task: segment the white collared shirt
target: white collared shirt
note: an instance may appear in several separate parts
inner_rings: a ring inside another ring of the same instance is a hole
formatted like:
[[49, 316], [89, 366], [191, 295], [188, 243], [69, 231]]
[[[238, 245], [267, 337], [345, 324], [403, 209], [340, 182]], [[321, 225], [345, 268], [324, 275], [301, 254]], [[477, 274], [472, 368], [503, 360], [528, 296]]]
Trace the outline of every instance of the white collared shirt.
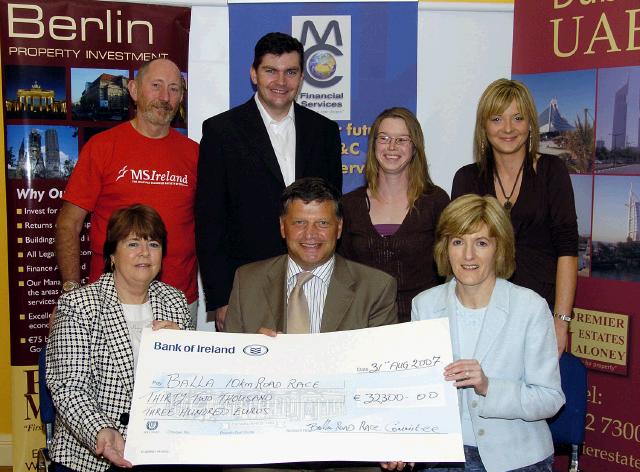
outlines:
[[[331, 279], [335, 264], [335, 255], [325, 263], [315, 268], [312, 272], [315, 275], [303, 285], [303, 290], [309, 306], [310, 324], [310, 333], [319, 333], [321, 328], [322, 316], [328, 289]], [[297, 274], [304, 271], [295, 261], [288, 257], [288, 265], [286, 282], [287, 301], [295, 285]]]
[[284, 180], [285, 186], [289, 185], [295, 181], [295, 160], [296, 140], [294, 107], [293, 102], [287, 114], [282, 120], [278, 121], [271, 117], [260, 101], [256, 92], [254, 98], [268, 134], [274, 151]]

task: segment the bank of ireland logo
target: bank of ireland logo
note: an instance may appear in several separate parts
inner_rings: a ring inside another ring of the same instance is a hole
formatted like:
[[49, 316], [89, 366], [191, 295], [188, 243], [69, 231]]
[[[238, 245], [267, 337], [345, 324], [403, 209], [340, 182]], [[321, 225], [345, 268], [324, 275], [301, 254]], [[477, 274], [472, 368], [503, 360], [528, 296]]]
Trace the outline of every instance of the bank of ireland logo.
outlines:
[[244, 353], [251, 356], [261, 356], [267, 354], [268, 350], [267, 346], [254, 344], [252, 345], [247, 345], [243, 350]]

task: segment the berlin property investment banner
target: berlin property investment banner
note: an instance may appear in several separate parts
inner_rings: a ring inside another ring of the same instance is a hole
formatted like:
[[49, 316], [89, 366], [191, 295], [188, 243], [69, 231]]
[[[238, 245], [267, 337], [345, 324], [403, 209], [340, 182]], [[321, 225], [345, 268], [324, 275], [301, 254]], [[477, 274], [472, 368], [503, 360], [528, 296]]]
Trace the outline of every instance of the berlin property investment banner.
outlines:
[[[44, 444], [39, 414], [37, 361], [39, 351], [47, 340], [49, 316], [62, 290], [54, 250], [54, 226], [67, 180], [76, 163], [82, 146], [93, 135], [130, 119], [135, 110], [128, 97], [127, 85], [143, 62], [160, 57], [171, 58], [186, 73], [187, 67], [190, 9], [183, 8], [78, 0], [65, 1], [51, 0], [12, 1], [0, 0], [3, 115], [4, 120], [9, 282], [13, 417], [13, 471], [35, 470], [35, 451]], [[81, 261], [83, 276], [89, 273], [88, 219], [81, 236]]]
[[415, 113], [417, 84], [417, 2], [299, 3], [249, 3], [233, 0], [229, 4], [230, 58], [230, 103], [232, 107], [242, 104], [254, 94], [249, 75], [255, 43], [264, 34], [275, 31], [288, 33], [300, 40], [305, 48], [304, 70], [305, 78], [297, 102], [339, 123], [342, 138], [343, 190], [347, 192], [363, 184], [368, 137], [371, 124], [380, 112], [392, 106], [403, 106]]
[[564, 161], [571, 174], [576, 205], [580, 238], [579, 251], [579, 275], [575, 314], [570, 329], [570, 349], [589, 368], [588, 410], [581, 470], [628, 472], [640, 469], [640, 403], [636, 400], [640, 375], [638, 340], [640, 336], [640, 189], [640, 10], [637, 0], [515, 0], [513, 77], [526, 83], [533, 94], [539, 115], [541, 153], [557, 156]]

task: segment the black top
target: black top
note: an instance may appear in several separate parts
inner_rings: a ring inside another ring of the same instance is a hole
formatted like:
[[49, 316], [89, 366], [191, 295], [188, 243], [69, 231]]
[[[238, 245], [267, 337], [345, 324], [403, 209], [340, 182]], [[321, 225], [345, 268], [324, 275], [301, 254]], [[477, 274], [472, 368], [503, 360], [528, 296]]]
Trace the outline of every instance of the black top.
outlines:
[[[511, 211], [511, 220], [514, 228], [516, 244], [516, 270], [510, 280], [514, 283], [532, 289], [546, 299], [551, 307], [555, 302], [555, 286], [557, 258], [561, 256], [578, 256], [578, 229], [572, 185], [567, 169], [561, 160], [553, 156], [542, 155], [538, 160], [535, 172], [529, 166], [524, 168], [520, 192]], [[496, 196], [493, 179], [482, 179], [478, 164], [470, 164], [459, 169], [454, 176], [452, 191], [452, 199], [468, 193]]]
[[[196, 243], [198, 260], [208, 312], [228, 303], [235, 271], [241, 265], [288, 252], [279, 231], [280, 197], [286, 186], [267, 131], [253, 96], [244, 104], [208, 119], [202, 125], [195, 203]], [[295, 177], [322, 177], [339, 189], [342, 185], [341, 145], [338, 125], [319, 114], [294, 103], [295, 129], [296, 136]]]
[[396, 232], [389, 236], [381, 236], [371, 222], [366, 187], [361, 187], [343, 196], [344, 217], [341, 243], [338, 252], [347, 258], [384, 271], [396, 278], [398, 286], [397, 298], [399, 322], [410, 321], [411, 300], [417, 294], [442, 282], [438, 277], [433, 257], [436, 227], [440, 214], [450, 201], [445, 191], [438, 187], [434, 188], [431, 193], [422, 195], [415, 203], [415, 208], [411, 209]]

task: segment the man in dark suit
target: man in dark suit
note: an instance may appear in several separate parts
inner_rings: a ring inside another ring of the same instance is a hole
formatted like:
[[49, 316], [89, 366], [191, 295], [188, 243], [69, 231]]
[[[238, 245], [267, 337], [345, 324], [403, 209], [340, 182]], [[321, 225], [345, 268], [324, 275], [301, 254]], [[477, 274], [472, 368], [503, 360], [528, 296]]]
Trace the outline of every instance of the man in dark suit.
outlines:
[[342, 209], [339, 192], [320, 178], [302, 178], [286, 188], [281, 198], [280, 233], [286, 241], [288, 254], [249, 264], [238, 269], [235, 277], [225, 324], [225, 331], [252, 333], [270, 331], [289, 332], [287, 319], [288, 303], [300, 273], [310, 272], [314, 275], [303, 285], [309, 316], [307, 332], [332, 332], [392, 324], [397, 322], [396, 293], [396, 280], [384, 272], [351, 261], [335, 254], [335, 247], [342, 230]]
[[293, 102], [303, 81], [303, 45], [296, 39], [282, 33], [268, 33], [256, 43], [254, 60], [250, 70], [250, 77], [257, 90], [255, 95], [244, 104], [206, 120], [203, 124], [203, 135], [200, 145], [195, 211], [197, 252], [208, 312], [214, 311], [218, 330], [222, 327], [235, 271], [240, 265], [285, 253], [286, 249], [278, 233], [279, 198], [285, 187], [299, 177], [312, 176], [325, 178], [340, 190], [342, 183], [340, 132], [336, 123]]

